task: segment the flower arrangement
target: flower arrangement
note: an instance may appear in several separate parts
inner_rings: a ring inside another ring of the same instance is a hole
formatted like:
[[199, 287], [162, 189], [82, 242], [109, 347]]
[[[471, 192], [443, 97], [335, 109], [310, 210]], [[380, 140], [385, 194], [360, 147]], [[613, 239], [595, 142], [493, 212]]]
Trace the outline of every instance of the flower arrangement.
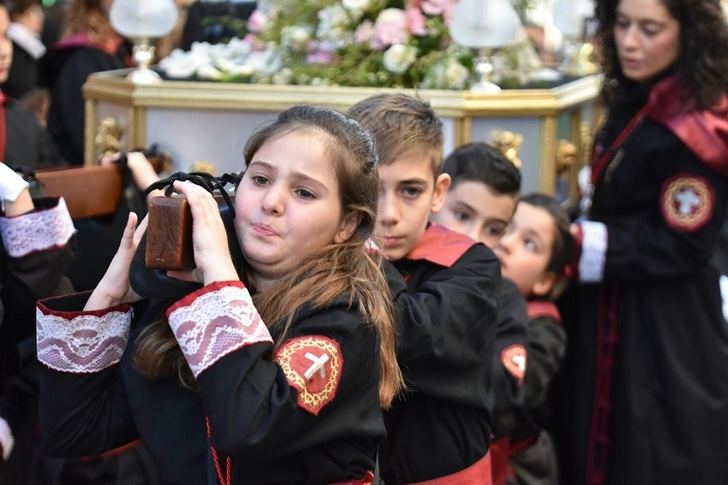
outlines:
[[449, 36], [448, 24], [457, 0], [268, 0], [261, 9], [254, 11], [247, 22], [247, 34], [242, 38], [235, 38], [226, 44], [195, 44], [189, 52], [175, 51], [159, 64], [168, 77], [282, 84], [330, 84], [346, 86], [418, 88], [427, 89], [465, 89], [473, 81], [474, 53], [455, 44]]

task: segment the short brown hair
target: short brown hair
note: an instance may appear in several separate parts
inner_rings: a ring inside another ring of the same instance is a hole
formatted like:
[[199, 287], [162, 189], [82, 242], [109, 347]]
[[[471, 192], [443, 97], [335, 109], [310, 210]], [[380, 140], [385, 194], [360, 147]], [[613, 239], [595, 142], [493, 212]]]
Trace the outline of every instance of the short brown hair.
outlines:
[[348, 114], [359, 121], [374, 139], [381, 164], [386, 165], [406, 154], [420, 154], [431, 157], [433, 171], [436, 178], [441, 173], [443, 162], [443, 153], [444, 139], [442, 123], [430, 106], [429, 103], [419, 98], [403, 94], [378, 94], [360, 101], [349, 109]]
[[[31, 8], [37, 6], [41, 6], [41, 0], [7, 0], [3, 3], [7, 9], [10, 16], [11, 20], [13, 20], [24, 13]], [[0, 5], [4, 5], [1, 1]]]

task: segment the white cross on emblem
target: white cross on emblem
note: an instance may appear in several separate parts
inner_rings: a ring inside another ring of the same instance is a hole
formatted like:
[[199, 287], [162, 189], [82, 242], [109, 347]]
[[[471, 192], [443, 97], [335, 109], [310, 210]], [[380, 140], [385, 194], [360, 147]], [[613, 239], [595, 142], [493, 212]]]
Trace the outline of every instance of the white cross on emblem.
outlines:
[[306, 352], [304, 356], [312, 362], [311, 366], [305, 371], [304, 376], [309, 382], [317, 371], [322, 380], [326, 377], [325, 365], [329, 360], [329, 355], [325, 353], [318, 357], [310, 352]]
[[701, 198], [692, 187], [687, 187], [680, 190], [676, 196], [675, 194], [675, 199], [678, 203], [678, 211], [683, 215], [691, 215], [697, 207], [699, 207], [701, 203]]
[[511, 357], [512, 364], [513, 363], [520, 371], [525, 371], [526, 367], [526, 355], [516, 354]]

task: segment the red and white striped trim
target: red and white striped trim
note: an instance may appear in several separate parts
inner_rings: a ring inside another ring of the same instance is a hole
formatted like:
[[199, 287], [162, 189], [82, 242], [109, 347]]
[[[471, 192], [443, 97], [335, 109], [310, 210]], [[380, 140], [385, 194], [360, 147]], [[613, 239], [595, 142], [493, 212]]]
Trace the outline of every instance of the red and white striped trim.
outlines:
[[579, 262], [579, 279], [583, 282], [602, 282], [604, 275], [604, 270], [608, 240], [607, 229], [605, 223], [590, 221], [585, 221], [580, 223], [583, 236], [581, 254]]
[[57, 247], [64, 247], [75, 232], [73, 224], [64, 199], [60, 198], [57, 204], [51, 208], [35, 211], [19, 216], [10, 218], [0, 217], [0, 231], [6, 251], [10, 257], [17, 258], [22, 257], [34, 252], [45, 251]]
[[226, 355], [248, 345], [261, 342], [273, 342], [266, 326], [260, 317], [245, 286], [239, 280], [226, 282], [215, 282], [192, 293], [176, 303], [166, 311], [169, 323], [195, 377]]
[[75, 373], [91, 373], [100, 371], [119, 362], [128, 342], [132, 313], [131, 307], [127, 304], [100, 311], [86, 312], [59, 312], [51, 310], [39, 302], [36, 310], [37, 354], [39, 361], [56, 371]]

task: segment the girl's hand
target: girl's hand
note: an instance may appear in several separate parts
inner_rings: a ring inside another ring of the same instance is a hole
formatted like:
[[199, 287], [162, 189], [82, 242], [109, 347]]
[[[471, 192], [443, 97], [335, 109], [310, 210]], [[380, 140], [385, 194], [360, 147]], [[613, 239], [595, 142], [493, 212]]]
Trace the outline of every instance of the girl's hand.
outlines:
[[191, 272], [168, 271], [168, 275], [176, 278], [200, 282], [206, 285], [215, 281], [239, 280], [229, 252], [227, 234], [219, 210], [217, 202], [208, 191], [192, 183], [175, 181], [173, 185], [174, 189], [186, 197], [190, 207], [193, 222], [192, 227], [194, 256], [196, 269]]
[[92, 293], [84, 308], [84, 311], [104, 309], [124, 303], [137, 301], [141, 298], [131, 289], [129, 281], [129, 271], [132, 259], [147, 226], [146, 216], [136, 228], [137, 215], [131, 211], [119, 247], [106, 272], [101, 280]]

